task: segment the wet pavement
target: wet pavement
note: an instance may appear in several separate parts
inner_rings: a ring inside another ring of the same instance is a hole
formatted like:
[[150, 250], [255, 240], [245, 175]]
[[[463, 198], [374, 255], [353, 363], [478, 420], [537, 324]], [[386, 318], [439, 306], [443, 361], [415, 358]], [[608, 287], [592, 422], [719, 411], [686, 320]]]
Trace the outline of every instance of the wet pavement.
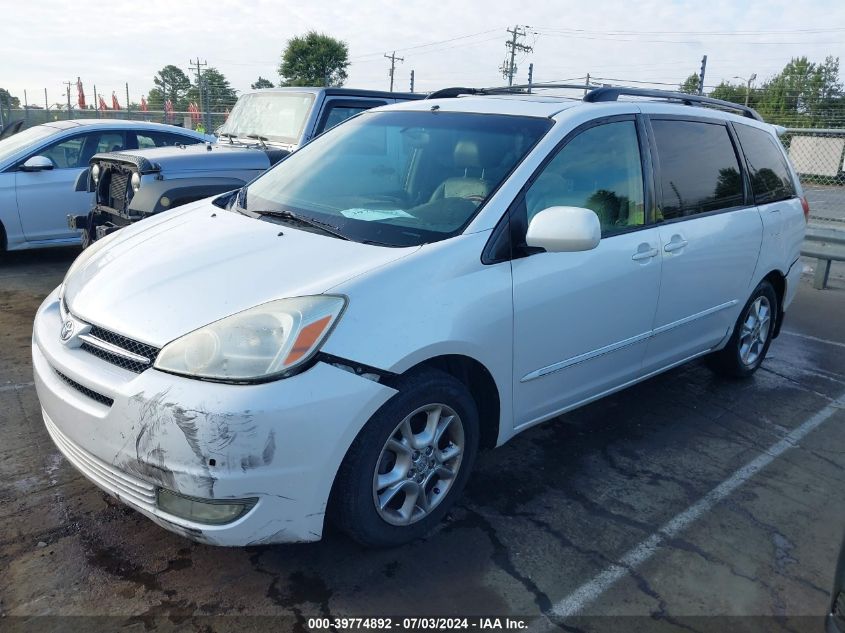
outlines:
[[764, 366], [749, 382], [719, 380], [700, 361], [669, 372], [523, 434], [497, 450], [482, 455], [462, 501], [437, 531], [412, 545], [385, 551], [367, 551], [329, 528], [322, 543], [226, 549], [198, 545], [159, 528], [135, 512], [111, 502], [63, 460], [44, 430], [30, 372], [31, 319], [42, 298], [59, 282], [75, 254], [74, 250], [7, 255], [0, 267], [0, 629], [87, 630], [313, 630], [313, 617], [467, 615], [520, 617], [535, 630], [735, 630], [820, 630], [845, 520], [845, 280], [835, 275], [830, 289], [816, 292], [806, 279]]

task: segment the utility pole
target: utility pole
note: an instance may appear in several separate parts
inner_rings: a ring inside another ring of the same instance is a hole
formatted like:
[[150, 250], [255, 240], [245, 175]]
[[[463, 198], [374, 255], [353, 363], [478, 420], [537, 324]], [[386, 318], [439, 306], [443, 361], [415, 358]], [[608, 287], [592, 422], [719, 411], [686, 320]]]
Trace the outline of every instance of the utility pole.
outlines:
[[384, 57], [391, 60], [391, 64], [389, 72], [390, 82], [390, 92], [393, 92], [395, 67], [396, 61], [404, 62], [404, 58], [400, 58], [396, 57], [395, 51], [390, 55], [384, 53]]
[[589, 90], [590, 82], [590, 75], [589, 71], [586, 75], [585, 87], [586, 86], [584, 90], [584, 96], [586, 96]]
[[127, 119], [131, 119], [130, 110], [129, 90], [128, 86], [128, 82], [126, 82], [125, 85], [126, 99], [126, 103]]
[[70, 88], [73, 82], [67, 81], [68, 82], [63, 82], [66, 86], [67, 107], [68, 109], [68, 119], [71, 119], [71, 103]]
[[414, 94], [414, 89], [415, 73], [413, 69], [410, 72], [410, 92]]
[[528, 93], [531, 93], [532, 89], [533, 77], [533, 62], [529, 64], [528, 77]]
[[190, 60], [189, 62], [191, 66], [195, 68], [197, 75], [197, 85], [200, 103], [198, 104], [200, 112], [204, 112], [203, 107], [203, 90], [204, 86], [202, 81], [201, 70], [202, 66], [207, 66], [207, 60], [200, 62], [198, 56], [196, 61]]
[[48, 97], [47, 90], [45, 87], [44, 91], [45, 105], [45, 110], [49, 110]]
[[515, 56], [517, 51], [528, 53], [533, 52], [533, 47], [518, 42], [518, 38], [526, 37], [527, 33], [526, 29], [530, 27], [517, 25], [512, 29], [507, 29], [507, 32], [511, 34], [511, 39], [506, 42], [506, 46], [509, 50], [509, 62], [507, 56], [500, 69], [503, 75], [508, 81], [509, 86], [513, 85], [513, 78], [517, 70], [515, 63]]
[[707, 59], [707, 54], [702, 57], [699, 79], [698, 94], [703, 95], [704, 86], [705, 74]]
[[100, 112], [99, 107], [99, 103], [97, 89], [95, 84], [93, 86], [94, 94], [94, 98], [95, 112], [98, 119], [99, 117]]

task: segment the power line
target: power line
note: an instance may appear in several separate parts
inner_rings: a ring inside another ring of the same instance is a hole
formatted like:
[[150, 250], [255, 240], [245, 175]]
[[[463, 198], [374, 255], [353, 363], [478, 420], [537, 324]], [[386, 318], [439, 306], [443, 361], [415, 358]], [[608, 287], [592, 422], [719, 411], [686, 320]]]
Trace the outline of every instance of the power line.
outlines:
[[[590, 40], [597, 40], [607, 42], [630, 42], [676, 44], [701, 44], [700, 40], [658, 39], [646, 39], [639, 37], [640, 33], [597, 33], [588, 35], [576, 32], [553, 31], [544, 29], [537, 32], [541, 35], [558, 38]], [[780, 45], [818, 45], [841, 44], [839, 40], [818, 41], [812, 38], [805, 40], [779, 41], [741, 40], [732, 39], [720, 40], [711, 40], [712, 44], [721, 41], [735, 44]]]
[[[395, 51], [404, 52], [448, 43], [499, 31], [500, 29], [496, 28], [475, 33], [458, 36], [452, 38], [400, 48], [396, 48]], [[373, 57], [381, 55], [383, 52], [366, 53], [350, 58], [351, 60], [360, 59], [366, 57]]]
[[715, 35], [729, 35], [733, 36], [746, 35], [789, 34], [798, 32], [805, 33], [821, 33], [845, 31], [845, 27], [817, 28], [776, 30], [718, 31], [683, 31], [679, 30], [665, 31], [650, 31], [638, 30], [634, 31], [616, 30], [618, 31], [610, 30], [605, 31], [599, 30], [579, 29], [560, 27], [547, 27], [547, 31], [553, 31], [565, 33], [575, 32], [576, 33], [584, 33], [608, 35], [620, 34], [625, 35], [637, 35], [641, 34], [648, 35], [670, 34]]

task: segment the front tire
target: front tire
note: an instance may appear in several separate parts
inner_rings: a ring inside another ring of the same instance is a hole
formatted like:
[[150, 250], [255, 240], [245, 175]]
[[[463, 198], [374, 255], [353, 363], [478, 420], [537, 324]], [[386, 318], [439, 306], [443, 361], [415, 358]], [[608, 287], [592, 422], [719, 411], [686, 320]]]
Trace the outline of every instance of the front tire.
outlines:
[[742, 310], [735, 326], [732, 336], [724, 348], [710, 357], [710, 367], [718, 373], [733, 378], [746, 378], [751, 376], [761, 365], [767, 353], [775, 330], [778, 312], [778, 296], [770, 282], [764, 280], [759, 284]]
[[332, 507], [335, 523], [356, 541], [368, 547], [394, 547], [423, 536], [439, 523], [454, 504], [465, 486], [477, 452], [479, 431], [477, 407], [470, 393], [462, 383], [445, 372], [429, 368], [401, 377], [394, 386], [400, 391], [377, 411], [354, 440], [339, 470], [332, 496]]

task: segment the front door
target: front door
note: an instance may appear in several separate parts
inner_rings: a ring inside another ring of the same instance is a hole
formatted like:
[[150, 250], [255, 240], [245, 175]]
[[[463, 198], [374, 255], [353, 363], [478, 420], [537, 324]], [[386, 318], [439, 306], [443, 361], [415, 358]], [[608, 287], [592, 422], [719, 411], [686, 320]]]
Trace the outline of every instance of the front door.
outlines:
[[35, 155], [44, 156], [52, 161], [53, 169], [34, 172], [15, 171], [16, 197], [19, 215], [24, 235], [28, 242], [51, 240], [74, 240], [80, 238], [80, 231], [68, 229], [66, 218], [68, 214], [81, 215], [89, 213], [93, 202], [91, 193], [74, 191], [77, 178], [87, 166], [88, 160], [96, 151], [117, 151], [125, 148], [124, 131], [106, 131], [96, 133], [82, 134], [63, 139], [37, 151]]
[[640, 135], [633, 115], [600, 121], [575, 132], [527, 187], [514, 224], [525, 226], [537, 212], [552, 206], [574, 206], [592, 209], [599, 216], [603, 235], [598, 247], [591, 251], [564, 253], [536, 253], [513, 260], [514, 340], [514, 419], [517, 426], [538, 422], [635, 379], [640, 373], [647, 341], [651, 331], [660, 285], [661, 253], [658, 249], [658, 229], [647, 225]]

